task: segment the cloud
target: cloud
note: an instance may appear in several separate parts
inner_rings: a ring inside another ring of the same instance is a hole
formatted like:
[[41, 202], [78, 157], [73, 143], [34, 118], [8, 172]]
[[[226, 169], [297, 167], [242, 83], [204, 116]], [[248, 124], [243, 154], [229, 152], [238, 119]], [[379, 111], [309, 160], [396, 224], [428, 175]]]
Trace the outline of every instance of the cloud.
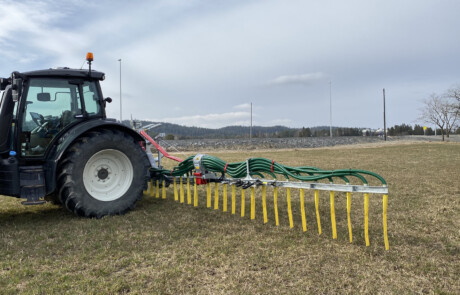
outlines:
[[226, 126], [235, 125], [245, 125], [249, 124], [250, 112], [239, 112], [213, 113], [206, 114], [202, 115], [196, 115], [177, 117], [173, 117], [157, 119], [147, 119], [156, 122], [166, 122], [178, 124], [183, 125], [200, 127], [211, 128], [218, 128]]
[[233, 108], [237, 109], [241, 109], [245, 110], [250, 109], [251, 105], [250, 103], [245, 103], [241, 104], [233, 106]]
[[309, 85], [315, 82], [316, 81], [323, 79], [327, 77], [324, 73], [318, 72], [314, 73], [311, 73], [295, 75], [288, 75], [280, 76], [268, 82], [269, 85], [277, 85], [296, 84]]
[[80, 32], [69, 25], [69, 19], [72, 19], [72, 15], [80, 7], [77, 1], [70, 1], [63, 5], [60, 1], [25, 1], [21, 4], [16, 1], [7, 1], [2, 4], [2, 16], [0, 20], [0, 50], [2, 53], [0, 60], [3, 64], [7, 57], [9, 62], [27, 66], [34, 64], [40, 64], [46, 62], [53, 62], [47, 67], [68, 65], [70, 60], [75, 61], [74, 56], [82, 51], [84, 47], [88, 44], [88, 39], [83, 32]]
[[0, 52], [1, 76], [6, 76], [14, 70], [25, 71], [59, 66], [80, 67], [88, 50], [95, 54], [94, 68], [105, 72], [107, 78], [102, 85], [105, 96], [111, 96], [115, 101], [106, 108], [108, 116], [119, 117], [119, 58], [123, 59], [123, 114], [131, 114], [138, 118], [164, 117], [182, 123], [200, 125], [247, 124], [251, 115], [231, 117], [233, 113], [249, 112], [251, 100], [261, 125], [280, 124], [299, 127], [329, 124], [329, 82], [332, 78], [333, 125], [381, 127], [380, 112], [381, 88], [387, 88], [389, 124], [411, 121], [417, 114], [413, 106], [422, 98], [433, 92], [442, 92], [460, 79], [458, 68], [460, 45], [455, 31], [460, 25], [456, 12], [460, 9], [460, 1], [386, 1], [376, 4], [361, 0], [352, 5], [341, 1], [330, 2], [293, 0], [288, 6], [283, 1], [271, 0], [229, 1], [173, 0], [140, 1], [135, 5], [127, 1], [35, 0], [2, 0], [2, 16], [0, 20]]

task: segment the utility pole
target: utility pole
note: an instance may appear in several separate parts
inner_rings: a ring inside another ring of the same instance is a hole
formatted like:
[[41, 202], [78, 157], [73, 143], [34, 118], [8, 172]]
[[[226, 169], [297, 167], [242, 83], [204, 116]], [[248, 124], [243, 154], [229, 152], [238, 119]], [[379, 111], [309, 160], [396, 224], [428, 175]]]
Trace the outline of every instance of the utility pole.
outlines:
[[252, 101], [251, 103], [251, 108], [250, 112], [251, 110], [250, 123], [250, 141], [252, 141]]
[[122, 123], [122, 72], [121, 63], [122, 59], [118, 59], [119, 63], [119, 71], [120, 71], [119, 75], [120, 81], [119, 80], [120, 92], [120, 123]]
[[387, 138], [386, 123], [386, 111], [385, 94], [385, 88], [383, 88], [383, 111], [384, 127], [384, 139], [386, 142]]
[[332, 87], [332, 83], [331, 81], [329, 82], [330, 86], [330, 137], [334, 136], [332, 134], [332, 89], [331, 91]]

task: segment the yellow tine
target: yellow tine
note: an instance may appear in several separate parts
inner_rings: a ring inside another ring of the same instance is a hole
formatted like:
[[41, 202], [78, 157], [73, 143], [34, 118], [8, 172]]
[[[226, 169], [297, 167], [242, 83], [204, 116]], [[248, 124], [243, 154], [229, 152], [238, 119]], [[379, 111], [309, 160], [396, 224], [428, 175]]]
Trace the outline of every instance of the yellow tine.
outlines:
[[215, 192], [214, 205], [214, 209], [217, 210], [219, 206], [219, 195], [218, 184], [216, 181], [215, 186]]
[[184, 192], [183, 183], [183, 179], [184, 178], [180, 177], [179, 187], [180, 195], [180, 203], [184, 203]]
[[232, 209], [232, 214], [235, 214], [236, 212], [236, 195], [235, 186], [233, 183], [232, 188], [232, 199], [231, 203]]
[[368, 246], [370, 245], [369, 241], [368, 228], [368, 215], [369, 199], [369, 195], [370, 194], [366, 193], [364, 195], [364, 216], [365, 238], [366, 246]]
[[385, 249], [388, 250], [389, 250], [389, 246], [387, 230], [387, 213], [388, 199], [388, 195], [383, 195], [383, 225], [384, 235]]
[[333, 239], [337, 239], [336, 224], [335, 212], [334, 197], [334, 191], [330, 191], [330, 203], [331, 217], [331, 221], [332, 229]]
[[187, 204], [191, 205], [190, 204], [192, 203], [191, 196], [190, 180], [188, 176], [187, 177], [186, 179], [187, 183]]
[[254, 220], [255, 218], [255, 188], [253, 187], [251, 187], [251, 220]]
[[156, 196], [154, 197], [158, 198], [160, 197], [160, 195], [159, 182], [157, 179], [156, 184]]
[[227, 212], [227, 185], [225, 182], [223, 185], [223, 212]]
[[174, 195], [174, 200], [176, 201], [180, 200], [178, 198], [178, 193], [177, 188], [176, 179], [177, 178], [173, 177], [173, 181]]
[[196, 177], [194, 180], [194, 207], [197, 207], [198, 205], [198, 198], [197, 185], [196, 181], [197, 183]]
[[211, 206], [211, 189], [209, 181], [207, 184], [207, 208], [210, 208]]
[[243, 189], [241, 189], [241, 217], [244, 217], [245, 215], [245, 190]]
[[352, 243], [352, 233], [351, 218], [350, 216], [351, 212], [351, 192], [347, 192], [347, 218], [348, 222], [349, 236], [350, 243]]
[[321, 222], [319, 212], [319, 190], [315, 190], [314, 195], [315, 193], [315, 202], [316, 216], [317, 218], [318, 232], [320, 236], [322, 232], [321, 227]]
[[293, 221], [291, 205], [291, 192], [290, 188], [287, 188], [287, 198], [288, 212], [290, 227], [291, 228], [293, 228]]
[[152, 197], [154, 196], [154, 192], [155, 186], [153, 180], [150, 182], [149, 181], [150, 187], [150, 196]]
[[306, 231], [307, 231], [306, 217], [305, 214], [304, 190], [302, 189], [300, 189], [300, 195], [301, 211], [302, 225], [304, 233]]
[[165, 182], [163, 179], [162, 186], [162, 198], [165, 199], [166, 199], [166, 189]]
[[266, 187], [265, 184], [262, 188], [262, 192], [263, 208], [263, 213], [264, 223], [267, 223], [268, 221], [267, 214], [266, 197]]
[[276, 226], [279, 226], [279, 222], [278, 209], [277, 203], [278, 193], [278, 189], [276, 186], [274, 189], [274, 208], [275, 218], [275, 222]]

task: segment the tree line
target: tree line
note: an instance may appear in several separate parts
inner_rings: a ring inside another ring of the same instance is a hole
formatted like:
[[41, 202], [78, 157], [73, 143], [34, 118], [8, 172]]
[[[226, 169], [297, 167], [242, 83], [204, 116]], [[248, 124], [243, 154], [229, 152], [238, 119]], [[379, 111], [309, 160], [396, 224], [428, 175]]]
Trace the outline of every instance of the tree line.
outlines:
[[[165, 133], [165, 139], [169, 140], [188, 139], [216, 139], [249, 138], [250, 128], [246, 126], [230, 126], [217, 129], [213, 129], [197, 127], [190, 127], [167, 123], [165, 123], [160, 126], [147, 132], [153, 137], [159, 133]], [[291, 128], [283, 126], [263, 127], [254, 126], [252, 134], [252, 138], [282, 138], [305, 137], [330, 137], [330, 126]], [[387, 128], [387, 136], [394, 136], [419, 135], [441, 135], [441, 129], [435, 130], [428, 126], [425, 131], [423, 126], [418, 124], [412, 125], [403, 123]], [[343, 136], [383, 136], [383, 130], [372, 130], [368, 128], [346, 127], [332, 127], [332, 132], [334, 137]], [[455, 131], [460, 135], [460, 127]], [[145, 125], [152, 122], [145, 122]]]

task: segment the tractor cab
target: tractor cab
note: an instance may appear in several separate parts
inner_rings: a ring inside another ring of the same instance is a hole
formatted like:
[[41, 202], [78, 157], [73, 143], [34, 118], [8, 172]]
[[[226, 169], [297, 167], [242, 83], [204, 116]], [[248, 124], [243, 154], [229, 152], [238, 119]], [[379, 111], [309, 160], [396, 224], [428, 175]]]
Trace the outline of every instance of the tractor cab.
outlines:
[[91, 70], [92, 53], [88, 53], [87, 58], [89, 69], [81, 70], [66, 68], [57, 68], [26, 72], [13, 72], [10, 78], [0, 78], [1, 99], [0, 104], [0, 195], [25, 198], [24, 205], [42, 205], [46, 199], [63, 205], [70, 211], [80, 216], [99, 217], [106, 215], [122, 214], [132, 208], [141, 197], [149, 176], [149, 161], [144, 148], [145, 140], [135, 131], [113, 119], [106, 118], [105, 105], [113, 100], [109, 98], [103, 98], [100, 83], [105, 77], [104, 73]]
[[[13, 72], [9, 78], [0, 78], [0, 195], [21, 197], [35, 202], [40, 198], [53, 192], [56, 188], [56, 171], [59, 160], [64, 152], [77, 137], [93, 128], [117, 124], [114, 120], [106, 119], [105, 110], [105, 102], [111, 102], [110, 98], [103, 99], [99, 82], [105, 78], [104, 73], [91, 70], [92, 55], [88, 55], [87, 59], [90, 69], [81, 70], [66, 68], [56, 68], [26, 72]], [[113, 128], [123, 128], [117, 125]]]
[[[41, 71], [25, 74], [28, 79], [23, 98], [21, 116], [18, 123], [20, 138], [19, 144], [22, 157], [40, 157], [44, 155], [57, 135], [63, 132], [74, 123], [92, 118], [100, 118], [105, 117], [105, 114], [100, 93], [98, 78], [93, 78], [95, 75], [90, 79], [86, 77], [79, 77], [78, 73], [69, 69], [58, 69], [54, 70]], [[64, 71], [68, 74], [62, 78], [62, 72], [57, 76], [53, 76], [58, 71]], [[98, 73], [97, 77], [103, 78], [103, 73]]]
[[22, 158], [43, 158], [53, 143], [67, 130], [80, 121], [96, 118], [105, 118], [104, 103], [98, 81], [104, 79], [104, 73], [92, 71], [90, 76], [87, 70], [77, 70], [66, 68], [56, 68], [47, 70], [19, 73], [13, 72], [10, 84], [5, 83], [4, 92], [2, 96], [1, 113], [2, 124], [0, 138], [4, 139], [0, 144], [0, 154], [5, 154], [12, 150], [18, 152]]

